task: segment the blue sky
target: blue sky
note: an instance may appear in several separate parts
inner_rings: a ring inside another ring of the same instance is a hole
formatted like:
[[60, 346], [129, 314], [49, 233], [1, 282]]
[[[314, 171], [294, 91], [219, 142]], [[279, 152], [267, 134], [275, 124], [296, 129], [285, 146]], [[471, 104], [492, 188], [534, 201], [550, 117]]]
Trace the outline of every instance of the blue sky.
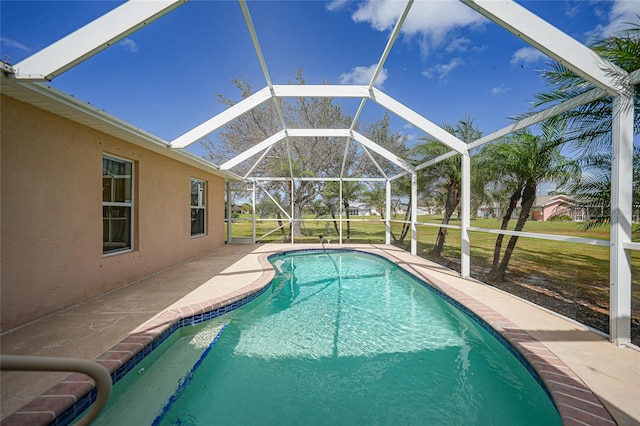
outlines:
[[[244, 78], [258, 91], [266, 84], [238, 3], [234, 1], [204, 1], [192, 0], [117, 44], [84, 62], [54, 80], [52, 85], [145, 130], [170, 141], [223, 110], [215, 95], [220, 94], [238, 100], [240, 95], [230, 82], [232, 78]], [[548, 59], [517, 38], [458, 2], [416, 0], [377, 84], [383, 91], [437, 124], [454, 123], [464, 116], [470, 115], [485, 134], [509, 125], [509, 117], [526, 111], [535, 94], [545, 89], [539, 75]], [[360, 1], [328, 1], [249, 1], [248, 5], [263, 51], [272, 81], [277, 85], [293, 81], [297, 70], [302, 68], [308, 84], [369, 83], [372, 68], [378, 61], [405, 2], [392, 0]], [[120, 4], [115, 1], [2, 1], [0, 5], [0, 50], [3, 60], [14, 64]], [[557, 0], [518, 2], [582, 43], [610, 35], [639, 19], [640, 0], [609, 1]], [[372, 122], [382, 117], [383, 109], [368, 101], [360, 121]], [[394, 130], [404, 132], [413, 140], [422, 135], [402, 120], [393, 118]], [[345, 112], [353, 117], [360, 102], [341, 100]]]

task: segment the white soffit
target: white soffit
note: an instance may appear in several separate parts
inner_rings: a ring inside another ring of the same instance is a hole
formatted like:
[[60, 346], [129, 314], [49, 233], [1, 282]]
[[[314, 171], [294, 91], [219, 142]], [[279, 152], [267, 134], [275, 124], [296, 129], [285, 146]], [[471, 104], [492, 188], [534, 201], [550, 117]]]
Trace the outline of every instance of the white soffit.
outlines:
[[127, 1], [116, 8], [15, 65], [16, 78], [20, 79], [42, 81], [52, 79], [99, 52], [116, 43], [146, 25], [161, 17], [186, 2], [188, 0], [165, 0], [143, 1]]
[[595, 52], [513, 1], [481, 0], [459, 0], [515, 35], [574, 72], [614, 96], [626, 92], [629, 82], [627, 73], [612, 63], [602, 58]]
[[2, 94], [49, 112], [103, 133], [128, 142], [164, 156], [192, 166], [204, 171], [232, 180], [243, 180], [237, 174], [222, 170], [216, 165], [200, 157], [183, 150], [170, 150], [168, 142], [133, 125], [107, 113], [86, 102], [80, 100], [44, 83], [22, 82], [17, 80], [12, 77], [0, 76], [0, 90]]

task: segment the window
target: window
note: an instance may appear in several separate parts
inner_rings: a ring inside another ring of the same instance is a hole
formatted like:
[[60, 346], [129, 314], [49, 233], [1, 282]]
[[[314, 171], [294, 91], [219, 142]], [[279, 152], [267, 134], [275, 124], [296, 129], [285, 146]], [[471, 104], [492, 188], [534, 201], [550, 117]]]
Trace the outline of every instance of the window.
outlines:
[[198, 179], [192, 178], [191, 181], [191, 236], [205, 235], [206, 201], [206, 182]]
[[132, 226], [133, 208], [132, 187], [133, 179], [133, 162], [108, 156], [103, 156], [103, 255], [132, 249]]

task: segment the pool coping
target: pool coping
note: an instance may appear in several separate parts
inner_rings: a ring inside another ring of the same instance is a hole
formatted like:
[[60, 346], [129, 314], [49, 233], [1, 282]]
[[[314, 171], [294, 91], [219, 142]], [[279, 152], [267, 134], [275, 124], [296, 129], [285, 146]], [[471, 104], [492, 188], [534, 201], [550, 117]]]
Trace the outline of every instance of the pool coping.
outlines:
[[[616, 425], [615, 421], [600, 400], [570, 368], [543, 344], [490, 307], [433, 276], [384, 250], [375, 248], [340, 248], [326, 250], [348, 252], [362, 252], [385, 258], [426, 283], [452, 300], [478, 319], [488, 325], [523, 357], [542, 381], [558, 410], [564, 424]], [[115, 383], [175, 331], [184, 326], [196, 324], [226, 313], [254, 299], [264, 292], [275, 275], [275, 271], [267, 258], [277, 254], [320, 250], [284, 248], [259, 254], [258, 259], [263, 274], [251, 283], [223, 296], [163, 311], [151, 320], [133, 331], [129, 336], [95, 359], [109, 371]], [[30, 424], [37, 425], [65, 425], [70, 423], [95, 401], [97, 393], [93, 380], [81, 373], [73, 373], [2, 421], [3, 426]]]

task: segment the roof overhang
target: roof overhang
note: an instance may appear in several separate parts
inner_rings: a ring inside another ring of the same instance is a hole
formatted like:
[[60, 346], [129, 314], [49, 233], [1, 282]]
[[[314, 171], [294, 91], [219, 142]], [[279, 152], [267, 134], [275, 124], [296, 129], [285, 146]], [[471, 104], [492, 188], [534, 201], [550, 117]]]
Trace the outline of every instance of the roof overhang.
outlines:
[[240, 176], [228, 171], [222, 170], [216, 165], [183, 149], [171, 149], [169, 142], [150, 133], [136, 127], [86, 102], [80, 100], [46, 84], [29, 82], [23, 83], [3, 73], [0, 83], [0, 93], [75, 122], [183, 163], [230, 180], [242, 180]]

